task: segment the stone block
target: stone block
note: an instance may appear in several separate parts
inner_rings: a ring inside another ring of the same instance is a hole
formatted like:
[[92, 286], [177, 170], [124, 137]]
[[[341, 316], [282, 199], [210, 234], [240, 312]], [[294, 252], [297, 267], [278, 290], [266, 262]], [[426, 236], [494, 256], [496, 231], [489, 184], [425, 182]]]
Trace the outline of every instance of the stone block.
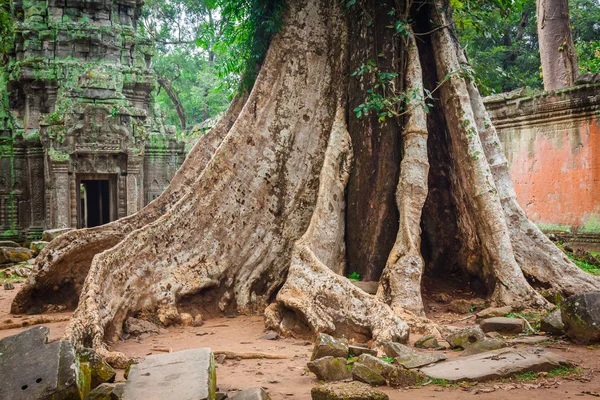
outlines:
[[76, 360], [75, 352], [71, 343], [67, 341], [59, 341], [48, 343], [49, 328], [41, 326], [37, 326], [15, 335], [0, 340], [0, 399], [23, 400], [64, 400], [80, 399], [80, 393], [77, 385]]
[[30, 249], [34, 254], [35, 255], [39, 254], [39, 252], [50, 242], [42, 241], [32, 241], [30, 244]]
[[484, 320], [479, 324], [483, 332], [494, 332], [512, 334], [518, 334], [524, 332], [525, 324], [523, 320], [515, 318], [499, 317], [494, 317], [492, 318], [488, 318]]
[[383, 386], [387, 384], [386, 378], [376, 372], [372, 369], [365, 365], [359, 362], [355, 362], [353, 366], [352, 371], [352, 377], [356, 380], [363, 382], [372, 386]]
[[483, 381], [503, 378], [531, 371], [543, 372], [562, 367], [566, 367], [571, 365], [566, 359], [543, 349], [534, 348], [529, 350], [502, 349], [459, 358], [429, 367], [422, 368], [421, 372], [430, 378], [446, 380], [450, 382], [471, 381]]
[[341, 338], [335, 338], [329, 335], [322, 333], [318, 333], [316, 341], [312, 355], [311, 360], [316, 360], [316, 359], [329, 356], [334, 357], [339, 357], [347, 359], [349, 352], [347, 339]]
[[368, 385], [358, 382], [350, 382], [347, 383], [322, 385], [315, 387], [311, 390], [311, 394], [312, 400], [389, 400], [388, 394], [372, 388]]
[[499, 349], [505, 346], [505, 343], [499, 339], [488, 338], [479, 326], [469, 326], [445, 337], [452, 348], [462, 348], [464, 351], [464, 355], [470, 355], [493, 350]]
[[562, 320], [561, 310], [557, 309], [546, 316], [540, 321], [540, 329], [541, 331], [555, 335], [564, 335], [565, 333], [564, 324]]
[[19, 247], [0, 247], [0, 264], [13, 264], [26, 261], [33, 257], [33, 252], [27, 248]]
[[377, 356], [377, 352], [378, 353], [376, 349], [372, 349], [368, 347], [359, 345], [350, 345], [348, 346], [349, 350], [349, 355], [352, 356], [357, 357], [363, 354], [370, 354], [374, 356]]
[[414, 344], [414, 347], [418, 348], [429, 349], [436, 349], [440, 348], [440, 346], [435, 336], [433, 335], [425, 335], [417, 340]]
[[309, 370], [316, 375], [319, 380], [328, 381], [340, 381], [350, 379], [352, 378], [352, 374], [347, 367], [346, 358], [328, 356], [326, 357], [322, 357], [312, 361], [307, 364]]
[[442, 353], [430, 352], [418, 352], [402, 344], [391, 342], [387, 342], [384, 346], [384, 350], [389, 357], [393, 357], [396, 363], [406, 369], [414, 369], [434, 363], [446, 360], [446, 356]]
[[600, 342], [600, 291], [581, 294], [577, 294], [566, 299], [561, 305], [561, 314], [566, 333], [570, 339], [577, 343], [586, 344]]
[[151, 355], [138, 364], [132, 365], [129, 372], [123, 395], [123, 400], [163, 400], [167, 399], [188, 400], [214, 400], [216, 395], [216, 375], [212, 351], [208, 348], [199, 348], [165, 354]]

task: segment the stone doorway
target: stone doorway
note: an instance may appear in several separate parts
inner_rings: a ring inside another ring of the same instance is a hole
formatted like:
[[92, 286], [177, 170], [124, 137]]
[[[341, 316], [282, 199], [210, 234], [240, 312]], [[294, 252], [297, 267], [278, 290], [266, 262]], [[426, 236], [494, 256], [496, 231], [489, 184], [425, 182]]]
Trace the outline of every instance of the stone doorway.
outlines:
[[117, 192], [116, 188], [117, 174], [78, 174], [77, 179], [77, 210], [77, 214], [78, 228], [89, 228], [105, 224], [117, 219]]

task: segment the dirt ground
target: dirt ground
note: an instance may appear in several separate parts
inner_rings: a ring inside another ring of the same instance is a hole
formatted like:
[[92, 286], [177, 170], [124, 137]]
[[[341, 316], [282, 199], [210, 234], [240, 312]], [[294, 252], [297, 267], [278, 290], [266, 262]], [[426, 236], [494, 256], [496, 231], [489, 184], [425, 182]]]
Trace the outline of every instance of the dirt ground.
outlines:
[[[311, 343], [291, 338], [272, 340], [260, 339], [265, 334], [262, 316], [242, 316], [234, 318], [218, 318], [207, 320], [202, 327], [169, 327], [164, 334], [143, 339], [133, 339], [119, 342], [113, 345], [113, 349], [131, 356], [143, 357], [150, 354], [161, 353], [158, 349], [175, 351], [200, 347], [209, 347], [214, 351], [257, 352], [286, 356], [286, 359], [263, 359], [241, 360], [226, 359], [224, 363], [217, 364], [217, 377], [219, 390], [233, 394], [237, 390], [261, 385], [270, 395], [273, 400], [290, 399], [309, 400], [311, 388], [320, 383], [306, 368], [312, 349]], [[561, 341], [552, 341], [537, 347], [544, 347], [567, 358], [582, 368], [580, 375], [564, 378], [539, 378], [531, 380], [508, 380], [460, 386], [442, 387], [431, 384], [422, 387], [401, 389], [381, 388], [393, 399], [461, 399], [473, 397], [484, 399], [520, 399], [535, 400], [588, 398], [592, 399], [600, 397], [600, 360], [600, 346], [588, 348]], [[9, 314], [10, 304], [20, 285], [15, 283], [15, 290], [6, 291], [0, 288], [0, 327], [5, 327], [9, 324], [18, 325], [26, 321], [36, 322], [33, 316]], [[456, 326], [472, 324], [474, 318], [458, 321], [465, 316], [448, 313], [445, 305], [431, 301], [426, 297], [426, 305], [431, 313], [430, 317], [441, 323], [451, 323]], [[43, 323], [51, 329], [50, 340], [61, 338], [68, 321]], [[0, 329], [0, 338], [16, 334], [28, 328]], [[69, 313], [51, 314], [52, 318], [65, 319]], [[456, 351], [445, 351], [449, 359], [458, 356]], [[122, 370], [117, 377], [122, 380]]]

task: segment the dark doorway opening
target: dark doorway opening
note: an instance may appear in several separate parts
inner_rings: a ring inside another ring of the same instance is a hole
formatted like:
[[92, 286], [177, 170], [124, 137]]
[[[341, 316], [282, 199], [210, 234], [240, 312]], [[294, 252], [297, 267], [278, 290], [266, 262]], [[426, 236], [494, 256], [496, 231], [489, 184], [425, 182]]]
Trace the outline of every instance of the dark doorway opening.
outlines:
[[78, 204], [78, 223], [80, 228], [93, 227], [105, 224], [116, 219], [116, 195], [112, 177], [107, 176], [91, 179], [87, 179], [86, 175], [78, 178], [78, 185], [79, 189], [78, 194], [79, 199]]

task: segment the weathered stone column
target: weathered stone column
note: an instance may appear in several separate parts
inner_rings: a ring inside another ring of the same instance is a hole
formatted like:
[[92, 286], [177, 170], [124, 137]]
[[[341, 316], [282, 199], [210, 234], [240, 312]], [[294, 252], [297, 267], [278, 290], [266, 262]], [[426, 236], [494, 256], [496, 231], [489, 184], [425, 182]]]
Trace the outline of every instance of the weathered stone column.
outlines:
[[127, 180], [126, 184], [127, 198], [127, 214], [131, 214], [136, 212], [142, 208], [144, 204], [143, 199], [143, 171], [142, 166], [143, 159], [140, 157], [133, 157], [130, 155], [127, 162]]
[[71, 227], [71, 217], [70, 213], [71, 207], [70, 197], [69, 170], [69, 165], [68, 161], [63, 162], [57, 161], [50, 162], [51, 171], [53, 172], [54, 179], [51, 197], [52, 197], [51, 216], [50, 221], [52, 226], [58, 228], [64, 228]]

